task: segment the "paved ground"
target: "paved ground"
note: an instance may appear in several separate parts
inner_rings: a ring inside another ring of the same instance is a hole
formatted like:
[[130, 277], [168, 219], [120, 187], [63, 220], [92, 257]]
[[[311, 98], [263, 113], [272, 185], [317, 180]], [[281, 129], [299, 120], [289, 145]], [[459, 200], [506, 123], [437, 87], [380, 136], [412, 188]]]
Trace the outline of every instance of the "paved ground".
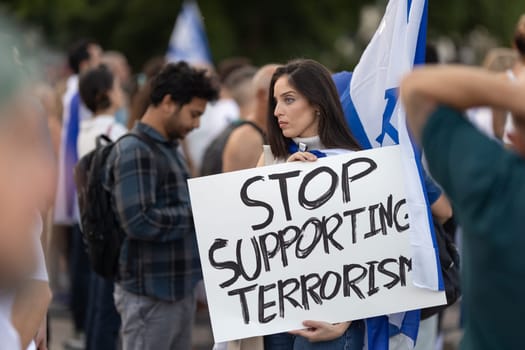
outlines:
[[[53, 306], [50, 312], [51, 334], [51, 340], [49, 350], [64, 350], [64, 341], [72, 336], [72, 325], [70, 321], [69, 314], [66, 310]], [[442, 320], [443, 336], [443, 350], [457, 350], [462, 334], [458, 328], [459, 312], [459, 307], [456, 304], [447, 310]], [[193, 350], [211, 350], [213, 344], [213, 340], [209, 320], [208, 313], [206, 309], [198, 311], [196, 319], [196, 323], [193, 336]]]

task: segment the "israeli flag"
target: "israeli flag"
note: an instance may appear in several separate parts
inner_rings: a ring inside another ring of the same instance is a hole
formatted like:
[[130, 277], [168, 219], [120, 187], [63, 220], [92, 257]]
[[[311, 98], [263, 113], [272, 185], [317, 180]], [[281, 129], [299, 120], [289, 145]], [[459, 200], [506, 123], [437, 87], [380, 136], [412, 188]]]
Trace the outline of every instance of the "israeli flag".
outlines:
[[[343, 93], [341, 99], [347, 120], [357, 140], [365, 149], [399, 144], [402, 150], [407, 194], [407, 202], [410, 219], [410, 229], [409, 234], [413, 256], [413, 281], [416, 286], [436, 290], [444, 290], [436, 244], [433, 232], [432, 219], [422, 177], [419, 150], [413, 146], [407, 129], [404, 109], [398, 99], [398, 89], [402, 77], [412, 69], [414, 64], [424, 63], [426, 40], [427, 0], [390, 0], [380, 25], [355, 68], [349, 84]], [[409, 349], [413, 347], [417, 336], [419, 320], [419, 310], [366, 319], [367, 333], [365, 342], [368, 349], [382, 350], [391, 349]]]
[[77, 142], [82, 109], [78, 91], [78, 76], [74, 75], [68, 78], [66, 91], [62, 99], [63, 106], [61, 138], [58, 166], [58, 180], [53, 215], [53, 220], [55, 224], [69, 225], [74, 224], [79, 222], [79, 217], [76, 208], [76, 191], [73, 173], [74, 167], [78, 160], [77, 146]]
[[167, 62], [185, 61], [192, 64], [201, 64], [212, 65], [212, 59], [201, 15], [196, 1], [185, 1], [182, 6], [182, 9], [176, 21], [175, 26], [170, 39], [169, 48], [166, 56]]

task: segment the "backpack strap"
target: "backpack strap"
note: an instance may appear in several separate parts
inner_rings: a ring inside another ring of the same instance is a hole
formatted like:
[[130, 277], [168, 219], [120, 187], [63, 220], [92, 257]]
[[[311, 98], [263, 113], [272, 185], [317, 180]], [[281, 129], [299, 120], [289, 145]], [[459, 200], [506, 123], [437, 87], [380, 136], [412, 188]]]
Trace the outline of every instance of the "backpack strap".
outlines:
[[141, 140], [157, 153], [161, 153], [163, 155], [156, 143], [151, 137], [144, 133], [135, 131], [124, 134], [115, 141], [111, 140], [108, 135], [104, 134], [100, 134], [96, 139], [97, 147], [102, 144], [112, 143], [110, 142], [118, 143], [121, 139], [132, 136]]
[[96, 147], [102, 146], [103, 144], [107, 144], [113, 142], [110, 137], [111, 132], [114, 124], [112, 124], [114, 123], [110, 124], [105, 134], [101, 134], [96, 137]]
[[108, 144], [112, 142], [108, 135], [104, 134], [101, 134], [96, 137], [96, 148], [103, 146], [104, 144]]
[[[160, 157], [164, 157], [165, 161], [169, 159], [167, 155], [161, 150], [157, 144], [157, 142], [150, 136], [143, 132], [137, 131], [139, 130], [134, 130], [134, 131], [127, 134], [121, 137], [129, 136], [133, 136], [139, 139], [148, 145], [148, 146], [156, 155], [160, 155]], [[176, 156], [175, 159], [183, 169], [186, 169], [186, 166], [180, 162], [180, 161]], [[157, 163], [158, 169], [162, 169], [162, 166], [161, 168], [158, 162]], [[162, 171], [158, 173], [160, 174], [164, 173]]]
[[137, 130], [135, 130], [123, 136], [133, 136], [139, 139], [148, 145], [156, 154], [160, 154], [164, 157], [164, 154], [160, 149], [154, 140], [148, 135], [144, 133]]
[[109, 138], [111, 136], [111, 132], [113, 128], [114, 122], [112, 122], [107, 129], [106, 134]]

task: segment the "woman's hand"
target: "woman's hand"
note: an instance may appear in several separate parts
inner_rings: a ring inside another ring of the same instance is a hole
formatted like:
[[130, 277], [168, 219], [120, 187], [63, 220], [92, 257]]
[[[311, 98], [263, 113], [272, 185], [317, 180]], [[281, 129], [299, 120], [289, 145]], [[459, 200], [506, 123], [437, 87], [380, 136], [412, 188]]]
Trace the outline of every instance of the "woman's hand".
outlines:
[[313, 161], [317, 160], [317, 155], [316, 157], [313, 153], [307, 152], [297, 152], [293, 154], [287, 159], [287, 162], [302, 161]]
[[303, 325], [308, 328], [289, 332], [292, 334], [306, 338], [308, 341], [313, 342], [327, 341], [335, 339], [343, 335], [348, 328], [352, 322], [345, 322], [333, 324], [325, 322], [308, 320], [303, 322]]

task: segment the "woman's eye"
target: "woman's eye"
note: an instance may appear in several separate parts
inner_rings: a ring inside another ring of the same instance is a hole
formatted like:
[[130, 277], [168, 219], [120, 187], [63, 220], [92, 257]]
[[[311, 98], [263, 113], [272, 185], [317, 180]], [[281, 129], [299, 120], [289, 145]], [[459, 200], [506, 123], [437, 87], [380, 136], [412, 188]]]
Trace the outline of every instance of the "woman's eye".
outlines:
[[289, 104], [293, 102], [294, 100], [294, 99], [290, 97], [286, 97], [284, 100], [286, 104]]

